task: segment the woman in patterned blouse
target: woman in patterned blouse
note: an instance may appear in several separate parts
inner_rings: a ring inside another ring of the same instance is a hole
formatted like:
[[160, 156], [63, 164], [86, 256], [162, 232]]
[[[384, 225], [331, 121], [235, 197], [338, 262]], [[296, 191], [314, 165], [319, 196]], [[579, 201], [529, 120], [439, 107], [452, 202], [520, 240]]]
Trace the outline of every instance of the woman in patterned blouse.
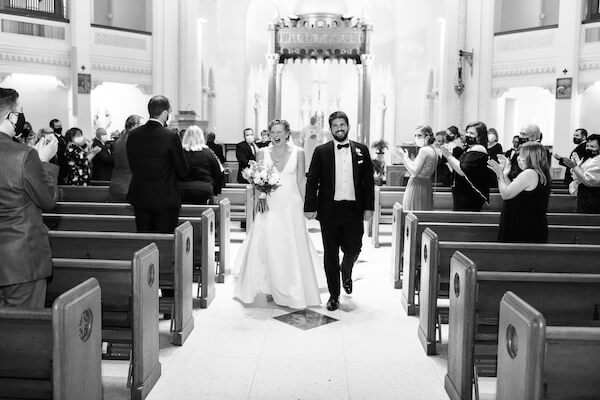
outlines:
[[91, 161], [101, 149], [98, 147], [93, 148], [88, 151], [90, 147], [85, 141], [81, 129], [74, 127], [68, 130], [65, 135], [68, 144], [65, 150], [65, 162], [67, 165], [67, 173], [65, 181], [66, 185], [84, 186], [88, 186], [91, 175]]

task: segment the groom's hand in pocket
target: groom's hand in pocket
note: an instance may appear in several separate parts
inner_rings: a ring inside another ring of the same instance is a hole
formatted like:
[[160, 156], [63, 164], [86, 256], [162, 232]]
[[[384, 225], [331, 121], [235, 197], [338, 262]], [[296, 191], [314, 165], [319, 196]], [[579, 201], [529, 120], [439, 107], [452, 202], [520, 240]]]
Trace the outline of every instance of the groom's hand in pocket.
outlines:
[[306, 219], [311, 220], [315, 219], [317, 215], [317, 212], [304, 212], [304, 215]]
[[363, 216], [364, 221], [368, 221], [372, 219], [374, 211], [372, 210], [365, 210]]

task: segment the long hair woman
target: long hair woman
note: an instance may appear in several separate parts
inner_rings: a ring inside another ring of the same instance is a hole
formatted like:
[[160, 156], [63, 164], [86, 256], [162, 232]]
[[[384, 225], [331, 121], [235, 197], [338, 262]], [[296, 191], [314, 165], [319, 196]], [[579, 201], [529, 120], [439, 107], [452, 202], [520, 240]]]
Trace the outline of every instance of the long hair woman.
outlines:
[[500, 194], [504, 201], [501, 216], [498, 241], [505, 242], [542, 243], [547, 241], [548, 234], [547, 219], [546, 215], [550, 193], [551, 178], [547, 153], [543, 145], [537, 142], [526, 142], [520, 148], [517, 161], [522, 171], [512, 182], [508, 177], [510, 169], [510, 162], [502, 155], [498, 155], [500, 162], [493, 160], [488, 160], [488, 166], [497, 176]]

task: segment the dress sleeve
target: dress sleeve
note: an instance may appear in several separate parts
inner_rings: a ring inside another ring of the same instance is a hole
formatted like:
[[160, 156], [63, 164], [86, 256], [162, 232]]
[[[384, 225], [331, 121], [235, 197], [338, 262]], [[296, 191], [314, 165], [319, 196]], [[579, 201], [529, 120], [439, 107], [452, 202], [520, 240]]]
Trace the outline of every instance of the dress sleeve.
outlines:
[[600, 187], [600, 156], [596, 156], [593, 160], [590, 161], [589, 165], [584, 168], [582, 174], [577, 173], [577, 177], [579, 181], [587, 186], [594, 187]]

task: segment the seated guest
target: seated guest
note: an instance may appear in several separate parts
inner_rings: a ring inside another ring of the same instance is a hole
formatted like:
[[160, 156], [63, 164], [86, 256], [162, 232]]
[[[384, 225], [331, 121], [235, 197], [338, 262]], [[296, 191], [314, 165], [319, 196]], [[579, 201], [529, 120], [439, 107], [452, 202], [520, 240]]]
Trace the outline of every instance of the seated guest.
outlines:
[[588, 137], [586, 144], [586, 152], [584, 158], [580, 159], [577, 153], [573, 155], [574, 160], [564, 158], [565, 165], [571, 170], [573, 181], [569, 184], [569, 189], [572, 194], [577, 195], [577, 212], [582, 213], [600, 213], [600, 134], [593, 134]]
[[114, 161], [111, 147], [109, 143], [110, 139], [110, 136], [103, 127], [96, 130], [96, 136], [92, 143], [92, 148], [100, 147], [100, 151], [97, 153], [92, 162], [92, 175], [91, 180], [102, 181], [106, 181], [110, 180], [114, 166]]
[[507, 158], [501, 155], [499, 156], [500, 162], [493, 160], [488, 160], [488, 167], [496, 174], [500, 195], [504, 199], [501, 215], [498, 240], [502, 242], [547, 243], [548, 233], [547, 219], [546, 215], [550, 193], [550, 186], [551, 182], [549, 164], [546, 150], [540, 142], [528, 142], [520, 146], [518, 157], [518, 165], [522, 171], [512, 182], [508, 177], [510, 170], [510, 164]]
[[142, 118], [138, 115], [130, 115], [125, 122], [125, 128], [123, 132], [113, 145], [113, 150], [114, 168], [110, 179], [109, 194], [110, 200], [114, 202], [126, 202], [130, 183], [131, 181], [131, 173], [127, 156], [127, 142], [130, 131], [142, 124]]
[[215, 133], [211, 132], [207, 134], [206, 139], [206, 144], [213, 152], [217, 157], [221, 163], [223, 165], [224, 165], [226, 160], [224, 154], [222, 145], [215, 143], [216, 137]]
[[189, 204], [214, 204], [213, 197], [221, 193], [222, 181], [222, 172], [218, 159], [205, 143], [203, 131], [198, 126], [192, 125], [187, 129], [182, 142], [184, 153], [189, 169], [187, 176], [179, 183], [182, 190], [182, 202]]
[[466, 128], [465, 141], [468, 149], [458, 159], [446, 148], [442, 148], [442, 152], [455, 172], [454, 177], [454, 185], [452, 189], [454, 203], [453, 208], [456, 211], [480, 211], [483, 204], [489, 202], [489, 179], [490, 173], [487, 167], [488, 154], [487, 153], [487, 126], [482, 122], [472, 122]]
[[490, 160], [491, 159], [498, 161], [497, 155], [503, 153], [502, 145], [498, 141], [498, 134], [495, 128], [488, 128], [488, 144], [487, 149]]
[[86, 186], [89, 184], [91, 176], [91, 162], [94, 158], [101, 150], [99, 147], [95, 147], [88, 151], [89, 146], [87, 145], [82, 131], [78, 128], [74, 127], [67, 130], [65, 137], [67, 144], [64, 157], [67, 168], [65, 179], [65, 185]]

